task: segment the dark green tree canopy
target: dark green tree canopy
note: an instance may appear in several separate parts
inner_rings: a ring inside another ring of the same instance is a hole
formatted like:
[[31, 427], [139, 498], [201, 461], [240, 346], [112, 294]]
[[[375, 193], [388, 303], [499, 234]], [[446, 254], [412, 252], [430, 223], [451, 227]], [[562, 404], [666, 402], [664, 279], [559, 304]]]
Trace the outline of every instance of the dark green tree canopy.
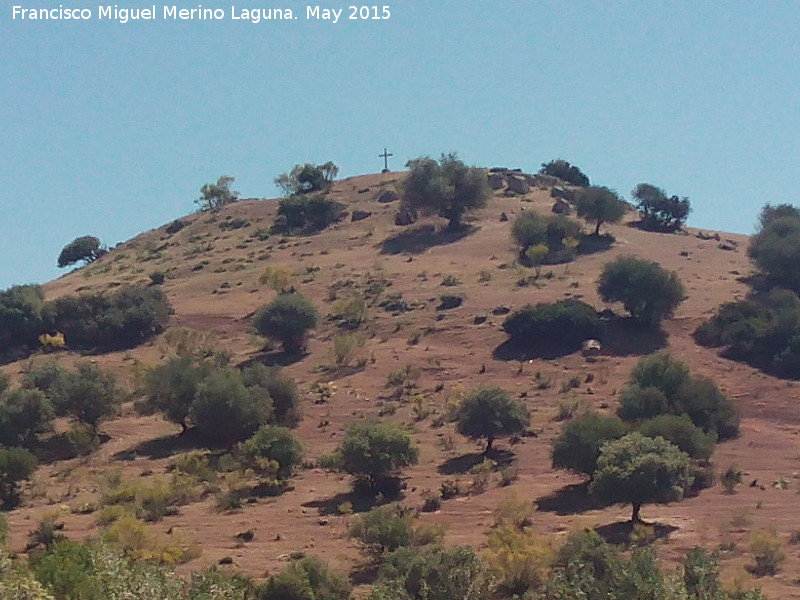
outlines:
[[800, 212], [796, 207], [786, 204], [775, 206], [767, 205], [763, 207], [760, 217], [760, 226], [755, 235], [751, 238], [747, 253], [759, 269], [773, 284], [785, 287], [800, 293]]
[[81, 423], [88, 424], [95, 432], [101, 420], [115, 415], [121, 401], [121, 392], [117, 385], [115, 375], [90, 362], [78, 362], [75, 370], [66, 372], [55, 382], [51, 391], [51, 398], [57, 413], [68, 415]]
[[108, 252], [101, 246], [101, 242], [99, 238], [87, 235], [75, 239], [63, 248], [58, 258], [58, 267], [61, 268], [73, 265], [81, 261], [88, 264], [96, 260]]
[[676, 272], [666, 270], [656, 262], [629, 256], [622, 256], [606, 264], [600, 276], [597, 290], [605, 302], [622, 302], [625, 308], [634, 318], [650, 324], [656, 324], [665, 318], [671, 316], [676, 308], [685, 298], [685, 289]]
[[203, 438], [215, 443], [231, 446], [252, 436], [262, 425], [267, 424], [272, 414], [272, 403], [265, 391], [257, 387], [248, 389], [244, 384], [238, 369], [223, 368], [212, 371], [200, 384], [190, 410], [191, 421]]
[[692, 479], [689, 470], [689, 456], [674, 445], [662, 438], [648, 438], [637, 432], [633, 432], [617, 440], [607, 442], [601, 448], [594, 477], [590, 487], [591, 493], [608, 502], [629, 503], [633, 505], [632, 522], [640, 522], [640, 509], [644, 504], [655, 503], [666, 503], [682, 500], [686, 489], [691, 485]]
[[563, 468], [593, 476], [602, 445], [611, 440], [619, 439], [627, 433], [627, 427], [619, 418], [605, 416], [589, 411], [567, 423], [562, 432], [554, 441], [551, 452], [552, 464], [554, 468]]
[[492, 451], [493, 442], [496, 438], [509, 436], [524, 431], [529, 424], [530, 414], [524, 403], [514, 399], [503, 389], [495, 387], [486, 387], [475, 390], [466, 396], [458, 410], [457, 421], [457, 429], [461, 434], [474, 439], [486, 438], [487, 442], [486, 452]]
[[642, 214], [641, 227], [652, 231], [669, 232], [680, 230], [683, 226], [691, 211], [691, 206], [687, 197], [667, 196], [663, 189], [643, 182], [635, 187], [631, 194], [636, 202], [637, 207]]
[[349, 600], [351, 587], [347, 578], [336, 574], [331, 571], [325, 562], [315, 556], [305, 556], [299, 559], [294, 560], [282, 571], [269, 579], [259, 592], [258, 600]]
[[739, 416], [736, 407], [719, 389], [713, 381], [705, 377], [692, 375], [687, 365], [665, 353], [656, 353], [639, 360], [633, 370], [626, 387], [621, 393], [618, 415], [627, 422], [651, 419], [662, 414], [686, 415], [693, 424], [707, 433], [712, 433], [721, 439], [729, 439], [739, 434]]
[[318, 313], [312, 304], [305, 298], [299, 294], [282, 294], [269, 304], [256, 311], [253, 320], [254, 327], [257, 333], [281, 342], [286, 352], [298, 352], [304, 347], [306, 333], [317, 326], [318, 320]]
[[682, 451], [686, 453], [693, 459], [708, 460], [714, 452], [717, 437], [714, 432], [705, 433], [702, 429], [694, 424], [688, 415], [662, 414], [641, 423], [637, 426], [637, 431], [648, 437], [653, 438], [661, 437], [678, 447]]
[[375, 490], [381, 479], [395, 477], [400, 468], [418, 463], [419, 450], [407, 432], [388, 422], [376, 422], [374, 423], [355, 423], [349, 427], [339, 450], [344, 470], [353, 475], [366, 478]]
[[504, 321], [502, 327], [515, 343], [529, 348], [555, 341], [565, 345], [579, 345], [585, 340], [597, 337], [600, 329], [600, 323], [596, 310], [591, 306], [579, 300], [568, 299], [550, 303], [541, 303], [534, 305], [527, 305], [511, 313]]
[[38, 285], [21, 285], [12, 287], [0, 292], [0, 353], [5, 348], [35, 347], [38, 337], [47, 326], [46, 306], [43, 289]]
[[587, 187], [591, 184], [589, 178], [576, 166], [571, 164], [567, 161], [562, 159], [555, 159], [546, 163], [542, 163], [539, 173], [559, 178], [566, 182], [579, 187]]
[[36, 389], [18, 388], [0, 394], [0, 446], [13, 446], [30, 447], [36, 439], [38, 434], [51, 430], [55, 414], [52, 404], [42, 392]]
[[225, 175], [219, 177], [216, 183], [211, 183], [202, 185], [200, 198], [195, 201], [199, 206], [201, 211], [218, 211], [228, 204], [238, 200], [238, 192], [231, 191], [230, 187], [236, 179], [233, 177]]
[[595, 224], [595, 235], [599, 235], [600, 228], [603, 223], [617, 223], [621, 221], [627, 211], [628, 206], [614, 190], [600, 186], [591, 186], [579, 190], [576, 195], [576, 206], [578, 216]]
[[0, 446], [0, 507], [7, 508], [12, 508], [18, 503], [18, 484], [32, 475], [37, 466], [37, 458], [27, 450], [16, 447], [5, 448]]
[[303, 454], [302, 445], [295, 435], [287, 428], [274, 425], [262, 425], [255, 434], [243, 442], [236, 449], [243, 462], [256, 472], [263, 470], [264, 461], [272, 462], [276, 465], [275, 472], [280, 480], [289, 478], [301, 463]]
[[297, 164], [287, 173], [279, 175], [273, 182], [288, 196], [322, 191], [326, 190], [331, 186], [339, 172], [338, 166], [329, 161], [323, 164], [317, 165], [311, 163]]
[[145, 375], [144, 385], [145, 397], [143, 406], [147, 412], [159, 412], [168, 420], [181, 426], [184, 432], [189, 428], [189, 418], [192, 405], [198, 393], [199, 387], [213, 369], [211, 362], [206, 360], [198, 360], [192, 356], [185, 355], [171, 357], [168, 361], [149, 370]]
[[411, 209], [420, 211], [426, 214], [435, 214], [448, 219], [448, 228], [452, 230], [460, 227], [463, 216], [468, 212], [486, 206], [490, 191], [484, 170], [466, 166], [454, 153], [442, 155], [439, 161], [426, 156], [411, 160], [405, 165], [411, 170], [402, 185], [403, 205]]

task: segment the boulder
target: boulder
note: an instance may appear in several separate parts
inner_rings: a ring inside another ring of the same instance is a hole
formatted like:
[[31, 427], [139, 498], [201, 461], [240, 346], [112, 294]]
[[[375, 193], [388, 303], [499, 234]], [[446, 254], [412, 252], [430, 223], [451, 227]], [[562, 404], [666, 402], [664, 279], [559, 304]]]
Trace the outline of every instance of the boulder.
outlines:
[[556, 199], [552, 207], [552, 212], [556, 214], [563, 215], [567, 216], [571, 214], [573, 209], [569, 202], [561, 198], [556, 198]]
[[361, 210], [353, 210], [351, 217], [351, 222], [355, 222], [363, 220], [371, 216], [373, 212]]
[[588, 339], [583, 342], [582, 347], [582, 355], [586, 357], [589, 356], [596, 356], [601, 353], [602, 347], [601, 342], [595, 339]]
[[530, 192], [530, 187], [528, 183], [524, 177], [519, 175], [513, 175], [508, 178], [508, 187], [509, 191], [522, 195], [526, 194]]
[[400, 199], [398, 194], [394, 190], [388, 189], [385, 190], [378, 196], [377, 201], [380, 203], [389, 203], [397, 201]]
[[417, 214], [414, 210], [406, 208], [400, 208], [395, 215], [394, 224], [397, 226], [405, 226], [410, 225], [416, 222], [417, 218]]
[[490, 173], [488, 176], [488, 182], [491, 189], [495, 190], [499, 190], [504, 188], [509, 184], [505, 176], [499, 173]]
[[551, 189], [551, 197], [556, 198], [560, 198], [569, 202], [575, 202], [575, 189], [569, 188], [562, 186], [556, 186]]

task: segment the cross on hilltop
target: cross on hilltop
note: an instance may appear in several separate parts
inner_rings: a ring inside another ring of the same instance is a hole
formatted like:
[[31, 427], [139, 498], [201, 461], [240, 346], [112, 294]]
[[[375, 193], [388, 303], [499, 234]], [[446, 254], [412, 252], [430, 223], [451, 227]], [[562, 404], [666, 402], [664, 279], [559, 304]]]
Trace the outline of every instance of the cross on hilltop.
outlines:
[[381, 173], [386, 173], [390, 172], [389, 168], [388, 167], [388, 158], [393, 156], [393, 154], [388, 152], [386, 148], [384, 148], [384, 150], [383, 154], [377, 156], [384, 158], [384, 168]]

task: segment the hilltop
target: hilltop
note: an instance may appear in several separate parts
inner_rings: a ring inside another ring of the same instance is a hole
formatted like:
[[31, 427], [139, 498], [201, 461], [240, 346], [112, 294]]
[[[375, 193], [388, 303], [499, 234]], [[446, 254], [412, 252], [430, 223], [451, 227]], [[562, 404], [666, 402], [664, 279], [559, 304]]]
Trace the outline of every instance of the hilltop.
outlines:
[[[746, 297], [752, 266], [746, 254], [747, 236], [686, 230], [676, 234], [646, 232], [632, 225], [637, 213], [630, 211], [621, 224], [602, 226], [617, 239], [609, 250], [580, 256], [572, 263], [541, 267], [543, 276], [530, 285], [517, 285], [525, 274], [510, 236], [511, 220], [523, 210], [551, 214], [551, 187], [534, 187], [522, 195], [495, 191], [487, 206], [467, 216], [468, 229], [457, 235], [439, 231], [443, 220], [432, 216], [407, 226], [394, 225], [399, 202], [378, 202], [383, 191], [396, 190], [404, 173], [383, 173], [336, 181], [327, 196], [345, 205], [349, 216], [318, 234], [295, 236], [269, 233], [279, 203], [274, 200], [239, 200], [214, 213], [200, 212], [180, 217], [185, 226], [169, 234], [170, 223], [124, 242], [93, 263], [43, 285], [48, 300], [84, 291], [112, 290], [128, 284], [150, 284], [150, 273], [164, 273], [162, 288], [176, 310], [168, 325], [212, 332], [235, 364], [281, 360], [276, 352], [263, 352], [264, 342], [252, 333], [252, 314], [277, 294], [258, 280], [268, 265], [291, 269], [291, 284], [318, 307], [323, 321], [310, 338], [305, 356], [283, 367], [300, 387], [304, 417], [296, 431], [304, 446], [308, 466], [292, 479], [290, 491], [231, 512], [219, 512], [211, 499], [187, 505], [153, 527], [198, 541], [202, 556], [179, 568], [183, 572], [232, 557], [235, 567], [257, 577], [281, 570], [291, 552], [302, 550], [324, 557], [336, 571], [349, 572], [363, 560], [358, 544], [346, 536], [350, 516], [335, 509], [348, 498], [350, 477], [314, 467], [314, 460], [335, 449], [349, 423], [377, 416], [410, 426], [421, 449], [420, 464], [404, 470], [407, 486], [403, 503], [419, 507], [427, 490], [438, 490], [444, 478], [470, 479], [458, 457], [478, 453], [482, 448], [455, 433], [451, 422], [433, 426], [454, 394], [483, 385], [501, 386], [525, 402], [532, 414], [531, 433], [512, 446], [518, 479], [506, 488], [492, 483], [486, 492], [446, 501], [435, 513], [420, 513], [419, 522], [447, 525], [446, 543], [484, 547], [495, 505], [512, 494], [540, 505], [533, 518], [535, 531], [558, 539], [577, 528], [611, 525], [629, 518], [626, 506], [583, 510], [571, 487], [582, 478], [551, 467], [550, 445], [563, 426], [558, 414], [591, 408], [610, 413], [634, 364], [642, 355], [663, 349], [689, 363], [694, 372], [714, 379], [742, 413], [741, 436], [718, 445], [713, 459], [718, 471], [735, 464], [745, 472], [745, 484], [733, 495], [726, 495], [718, 484], [680, 503], [646, 508], [645, 519], [663, 524], [670, 534], [656, 544], [661, 557], [676, 562], [691, 546], [726, 547], [721, 560], [726, 581], [749, 579], [746, 550], [750, 533], [773, 526], [785, 540], [794, 530], [796, 439], [800, 426], [797, 385], [720, 357], [716, 351], [696, 344], [691, 334], [721, 303]], [[604, 264], [623, 254], [644, 257], [678, 273], [689, 295], [659, 334], [645, 334], [622, 323], [609, 331], [600, 355], [590, 361], [580, 353], [520, 360], [504, 355], [503, 313], [526, 304], [572, 298], [622, 314], [621, 306], [603, 304], [595, 286]], [[129, 402], [118, 417], [101, 425], [109, 439], [89, 457], [45, 464], [25, 488], [21, 507], [9, 513], [12, 549], [22, 551], [27, 534], [45, 513], [63, 505], [64, 533], [75, 540], [98, 533], [93, 516], [73, 509], [95, 499], [100, 475], [114, 469], [129, 479], [159, 477], [181, 449], [173, 444], [179, 428], [155, 416], [141, 417]], [[375, 303], [369, 307], [365, 342], [349, 365], [333, 369], [332, 340], [339, 327], [328, 318], [339, 289], [362, 292], [377, 285], [382, 296], [401, 294], [408, 311], [389, 311]], [[116, 372], [134, 389], [134, 373], [164, 358], [164, 344], [158, 338], [131, 350], [89, 357]], [[780, 574], [757, 582], [771, 598], [800, 598], [794, 575], [800, 565], [798, 553], [791, 552]], [[412, 395], [421, 394], [425, 404], [392, 400], [386, 378], [408, 364], [420, 373]], [[438, 311], [440, 293], [463, 294], [462, 306]], [[322, 403], [314, 384], [333, 382], [332, 396]], [[2, 370], [19, 378], [28, 360], [6, 365]], [[252, 528], [254, 539], [243, 546], [234, 535]], [[65, 351], [52, 356], [70, 365], [79, 355]], [[789, 491], [772, 483], [790, 481]]]

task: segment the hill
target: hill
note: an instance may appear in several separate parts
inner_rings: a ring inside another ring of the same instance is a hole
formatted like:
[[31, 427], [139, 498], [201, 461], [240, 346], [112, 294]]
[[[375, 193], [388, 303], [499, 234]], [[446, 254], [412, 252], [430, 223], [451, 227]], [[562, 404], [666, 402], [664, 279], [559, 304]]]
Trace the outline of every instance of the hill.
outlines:
[[[251, 315], [276, 295], [258, 280], [268, 265], [290, 268], [292, 284], [320, 308], [324, 320], [309, 340], [306, 356], [284, 367], [300, 386], [304, 417], [296, 432], [305, 446], [307, 467], [291, 480], [292, 490], [234, 511], [219, 512], [212, 497], [186, 506], [152, 527], [199, 542], [202, 556], [179, 568], [183, 572], [231, 557], [235, 567], [257, 577], [280, 570], [292, 552], [305, 551], [325, 557], [336, 571], [349, 572], [364, 560], [357, 544], [346, 535], [351, 516], [336, 509], [349, 499], [350, 477], [316, 468], [314, 460], [335, 449], [349, 423], [378, 416], [410, 426], [421, 449], [420, 464], [406, 469], [405, 504], [419, 507], [427, 490], [438, 490], [443, 480], [457, 478], [467, 485], [482, 448], [455, 433], [452, 424], [438, 419], [459, 392], [484, 385], [500, 386], [525, 402], [532, 415], [531, 432], [512, 446], [517, 480], [505, 488], [493, 482], [485, 492], [445, 501], [439, 511], [419, 514], [419, 522], [445, 524], [447, 543], [484, 547], [496, 504], [511, 495], [538, 503], [533, 529], [559, 539], [573, 529], [600, 526], [610, 528], [629, 517], [628, 507], [593, 508], [579, 492], [580, 477], [551, 468], [550, 448], [566, 414], [590, 408], [613, 413], [618, 393], [640, 356], [663, 348], [690, 364], [694, 372], [713, 378], [727, 396], [736, 400], [743, 418], [740, 437], [719, 445], [713, 458], [718, 471], [735, 464], [745, 472], [745, 484], [728, 496], [718, 484], [681, 503], [647, 508], [644, 517], [669, 534], [656, 544], [661, 557], [676, 562], [693, 545], [721, 548], [725, 580], [749, 580], [747, 546], [751, 532], [774, 527], [785, 541], [794, 530], [797, 442], [800, 420], [796, 385], [719, 357], [714, 350], [698, 346], [690, 335], [721, 303], [747, 295], [744, 279], [751, 271], [746, 236], [719, 234], [726, 245], [691, 228], [683, 234], [650, 233], [631, 226], [632, 211], [621, 225], [604, 226], [617, 240], [608, 251], [579, 256], [573, 263], [543, 267], [541, 277], [525, 286], [517, 283], [531, 272], [517, 266], [508, 220], [526, 209], [549, 215], [553, 201], [548, 187], [515, 196], [496, 191], [486, 207], [469, 216], [465, 234], [441, 233], [439, 218], [422, 219], [410, 226], [393, 225], [398, 202], [379, 203], [381, 192], [396, 188], [403, 174], [387, 173], [336, 181], [328, 196], [346, 205], [349, 212], [368, 211], [363, 221], [346, 219], [315, 235], [285, 236], [267, 233], [277, 210], [276, 200], [249, 200], [232, 203], [217, 213], [194, 213], [181, 218], [186, 225], [176, 233], [167, 233], [168, 224], [119, 245], [97, 261], [43, 286], [48, 299], [83, 291], [102, 291], [134, 283], [149, 284], [151, 272], [166, 275], [162, 287], [176, 309], [169, 326], [213, 332], [236, 364], [282, 361], [279, 352], [267, 351], [251, 331]], [[653, 260], [678, 273], [689, 295], [659, 334], [646, 334], [620, 320], [608, 331], [600, 357], [588, 361], [580, 352], [524, 358], [504, 353], [503, 308], [573, 298], [622, 314], [620, 305], [606, 306], [597, 295], [596, 283], [604, 263], [628, 253]], [[91, 456], [43, 465], [25, 488], [22, 505], [8, 514], [12, 549], [23, 551], [27, 534], [42, 516], [60, 506], [65, 535], [78, 540], [98, 532], [94, 516], [77, 508], [96, 501], [102, 474], [117, 470], [125, 480], [148, 480], [165, 475], [173, 457], [185, 450], [177, 440], [178, 428], [157, 417], [139, 417], [129, 402], [119, 417], [101, 426], [109, 439]], [[408, 310], [385, 310], [377, 302], [369, 306], [365, 341], [349, 365], [336, 367], [331, 345], [340, 328], [327, 317], [344, 289], [362, 294], [401, 295]], [[162, 339], [131, 350], [94, 356], [90, 359], [119, 373], [134, 390], [134, 373], [166, 356]], [[792, 551], [779, 575], [757, 581], [772, 598], [800, 598], [796, 578], [800, 557]], [[420, 375], [408, 397], [397, 401], [386, 379], [407, 365]], [[462, 306], [449, 310], [437, 309], [443, 292], [464, 294]], [[29, 363], [22, 361], [2, 368], [17, 378]], [[323, 400], [316, 384], [333, 382], [332, 396]], [[235, 535], [249, 529], [256, 535], [243, 545]], [[55, 358], [69, 365], [78, 355], [59, 352]]]

